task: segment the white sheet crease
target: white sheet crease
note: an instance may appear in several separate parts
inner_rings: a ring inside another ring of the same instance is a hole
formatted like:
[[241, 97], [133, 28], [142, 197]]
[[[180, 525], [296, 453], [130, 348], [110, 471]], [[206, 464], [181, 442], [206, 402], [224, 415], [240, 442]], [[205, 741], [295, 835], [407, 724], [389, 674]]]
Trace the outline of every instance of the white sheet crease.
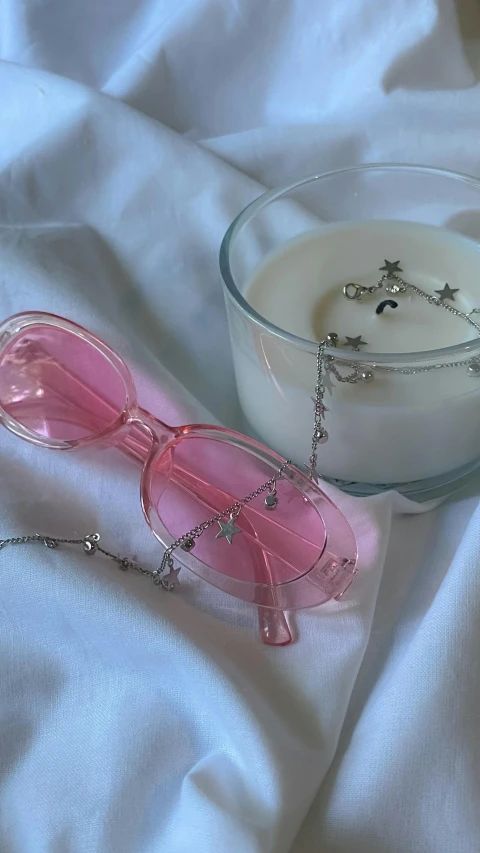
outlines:
[[[4, 853], [332, 853], [474, 853], [480, 849], [479, 646], [479, 534], [478, 485], [437, 509], [412, 505], [392, 493], [361, 501], [333, 492], [359, 537], [360, 575], [343, 601], [296, 616], [299, 642], [280, 650], [258, 644], [255, 610], [185, 575], [179, 595], [163, 596], [144, 579], [116, 571], [107, 561], [64, 549], [50, 552], [35, 545], [1, 550], [0, 559], [0, 849]], [[117, 348], [134, 370], [142, 403], [169, 421], [211, 420], [240, 425], [217, 262], [218, 243], [232, 218], [265, 188], [336, 167], [377, 160], [424, 162], [479, 174], [479, 13], [475, 3], [446, 0], [316, 0], [183, 0], [124, 0], [102, 4], [94, 0], [3, 0], [0, 48], [0, 306], [3, 317], [22, 310], [50, 310], [84, 324]], [[39, 531], [64, 536], [100, 530], [106, 546], [155, 566], [160, 555], [139, 510], [137, 469], [111, 451], [61, 455], [28, 446], [3, 430], [0, 445], [0, 537]]]

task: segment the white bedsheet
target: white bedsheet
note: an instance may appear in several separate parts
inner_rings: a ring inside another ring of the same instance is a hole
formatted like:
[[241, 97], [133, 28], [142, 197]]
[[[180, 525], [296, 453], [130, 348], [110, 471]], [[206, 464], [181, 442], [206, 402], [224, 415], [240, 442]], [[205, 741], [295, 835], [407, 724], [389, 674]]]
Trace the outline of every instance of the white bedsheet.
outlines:
[[[360, 576], [342, 603], [297, 615], [300, 642], [281, 650], [259, 645], [254, 609], [201, 584], [193, 576], [182, 578], [181, 595], [163, 596], [142, 578], [115, 571], [107, 561], [66, 550], [51, 551], [32, 545], [0, 552], [0, 852], [5, 853], [324, 853], [476, 853], [480, 850], [479, 487], [474, 488], [430, 513], [391, 494], [362, 501], [335, 494], [355, 529], [360, 545]], [[480, 66], [475, 38], [480, 20], [475, 0], [456, 8], [450, 0], [118, 0], [2, 0], [0, 54], [0, 315], [33, 309], [53, 311], [82, 323], [116, 347], [133, 367], [144, 403], [170, 420], [216, 419], [234, 426], [239, 420], [216, 254], [223, 233], [236, 213], [265, 188], [314, 172], [364, 161], [397, 160], [441, 165], [480, 175]], [[142, 518], [138, 500], [138, 470], [112, 453], [57, 454], [26, 445], [4, 430], [0, 441], [0, 537], [40, 530], [60, 536], [102, 531], [104, 544], [155, 565], [159, 552]]]

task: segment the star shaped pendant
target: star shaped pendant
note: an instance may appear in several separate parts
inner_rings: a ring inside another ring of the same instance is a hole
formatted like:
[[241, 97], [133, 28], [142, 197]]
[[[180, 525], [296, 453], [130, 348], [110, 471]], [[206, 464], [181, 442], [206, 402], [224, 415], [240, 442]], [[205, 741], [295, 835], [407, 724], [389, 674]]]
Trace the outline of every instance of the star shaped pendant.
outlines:
[[379, 269], [382, 271], [386, 271], [388, 276], [397, 275], [401, 272], [403, 272], [402, 268], [399, 267], [400, 261], [391, 262], [385, 259], [385, 265]]
[[[325, 418], [325, 413], [331, 411], [322, 403], [321, 402], [319, 409], [319, 414], [321, 418]], [[316, 409], [317, 403], [316, 398], [312, 396], [310, 398], [312, 401], [314, 405], [314, 410]]]
[[181, 567], [175, 568], [171, 566], [168, 574], [162, 580], [162, 584], [164, 588], [168, 591], [172, 591], [176, 587], [179, 582], [178, 577]]
[[346, 342], [345, 346], [349, 346], [353, 351], [359, 351], [360, 346], [367, 345], [367, 342], [362, 341], [361, 335], [354, 338], [346, 336]]
[[458, 292], [459, 289], [451, 289], [447, 282], [442, 290], [434, 290], [439, 296], [440, 300], [443, 301], [446, 299], [453, 301], [455, 301], [454, 294]]
[[216, 536], [217, 539], [225, 537], [230, 545], [232, 543], [232, 539], [235, 534], [242, 532], [240, 528], [235, 525], [235, 519], [232, 517], [230, 517], [229, 521], [225, 523], [220, 520], [218, 522], [220, 529]]

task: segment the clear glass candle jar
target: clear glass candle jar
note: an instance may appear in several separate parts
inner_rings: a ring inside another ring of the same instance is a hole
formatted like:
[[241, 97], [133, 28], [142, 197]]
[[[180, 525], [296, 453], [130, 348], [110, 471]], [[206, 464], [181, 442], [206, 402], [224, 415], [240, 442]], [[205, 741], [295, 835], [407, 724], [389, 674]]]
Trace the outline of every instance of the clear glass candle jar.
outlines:
[[[426, 167], [384, 164], [363, 166], [312, 177], [294, 185], [268, 192], [247, 207], [229, 227], [222, 244], [220, 256], [238, 392], [248, 431], [300, 466], [307, 464], [312, 440], [317, 343], [320, 336], [297, 320], [297, 334], [276, 324], [250, 305], [248, 291], [258, 270], [291, 244], [301, 249], [303, 239], [327, 235], [332, 258], [318, 267], [319, 286], [341, 286], [350, 280], [374, 284], [368, 246], [375, 245], [375, 228], [379, 236], [376, 249], [380, 262], [399, 245], [409, 255], [414, 268], [417, 256], [422, 270], [414, 283], [431, 293], [436, 281], [448, 280], [468, 295], [469, 307], [480, 306], [480, 182], [469, 176]], [[459, 343], [408, 352], [359, 352], [328, 348], [339, 377], [362, 376], [362, 381], [333, 381], [332, 395], [326, 394], [328, 442], [318, 447], [318, 470], [322, 476], [354, 494], [365, 495], [393, 488], [416, 500], [426, 500], [458, 489], [478, 469], [480, 458], [480, 365], [480, 338], [456, 318]], [[441, 308], [411, 302], [409, 311], [431, 311], [432, 324], [439, 322]], [[292, 286], [302, 299], [302, 268], [299, 264], [297, 277], [293, 266]], [[335, 242], [343, 228], [348, 239], [342, 252]], [[405, 327], [407, 339], [416, 315], [409, 313]], [[397, 229], [396, 243], [388, 232]]]

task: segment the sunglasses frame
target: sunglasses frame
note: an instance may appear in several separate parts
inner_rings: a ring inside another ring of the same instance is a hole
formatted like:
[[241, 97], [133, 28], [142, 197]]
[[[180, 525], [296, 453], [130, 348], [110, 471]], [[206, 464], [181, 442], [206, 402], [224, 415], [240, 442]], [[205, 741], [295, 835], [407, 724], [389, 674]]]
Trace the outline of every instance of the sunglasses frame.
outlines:
[[[77, 439], [63, 440], [44, 437], [24, 426], [9, 414], [0, 403], [0, 422], [11, 432], [35, 445], [51, 449], [68, 451], [105, 441], [123, 433], [131, 427], [136, 427], [143, 431], [151, 442], [150, 450], [144, 460], [140, 483], [140, 498], [145, 519], [163, 548], [168, 548], [175, 540], [163, 523], [152, 500], [152, 480], [160, 457], [179, 440], [197, 437], [223, 442], [246, 451], [274, 469], [280, 468], [284, 459], [258, 442], [239, 433], [218, 426], [197, 424], [171, 428], [139, 406], [134, 380], [127, 366], [121, 357], [98, 337], [74, 322], [53, 314], [38, 312], [24, 312], [11, 317], [0, 325], [0, 358], [8, 346], [20, 335], [32, 328], [50, 326], [73, 334], [93, 347], [106, 358], [119, 375], [125, 385], [125, 405], [112, 423], [100, 432]], [[354, 536], [344, 516], [315, 483], [293, 465], [288, 465], [281, 478], [288, 480], [316, 510], [325, 530], [324, 545], [314, 565], [306, 572], [282, 583], [270, 583], [240, 580], [211, 567], [199, 559], [191, 552], [175, 552], [177, 561], [203, 580], [231, 595], [260, 607], [277, 610], [294, 610], [317, 606], [333, 598], [340, 599], [356, 575], [357, 550]], [[346, 556], [336, 562], [323, 559], [327, 547], [329, 531], [339, 532], [339, 524], [341, 529], [343, 552]], [[341, 594], [333, 595], [339, 573], [346, 577]]]

